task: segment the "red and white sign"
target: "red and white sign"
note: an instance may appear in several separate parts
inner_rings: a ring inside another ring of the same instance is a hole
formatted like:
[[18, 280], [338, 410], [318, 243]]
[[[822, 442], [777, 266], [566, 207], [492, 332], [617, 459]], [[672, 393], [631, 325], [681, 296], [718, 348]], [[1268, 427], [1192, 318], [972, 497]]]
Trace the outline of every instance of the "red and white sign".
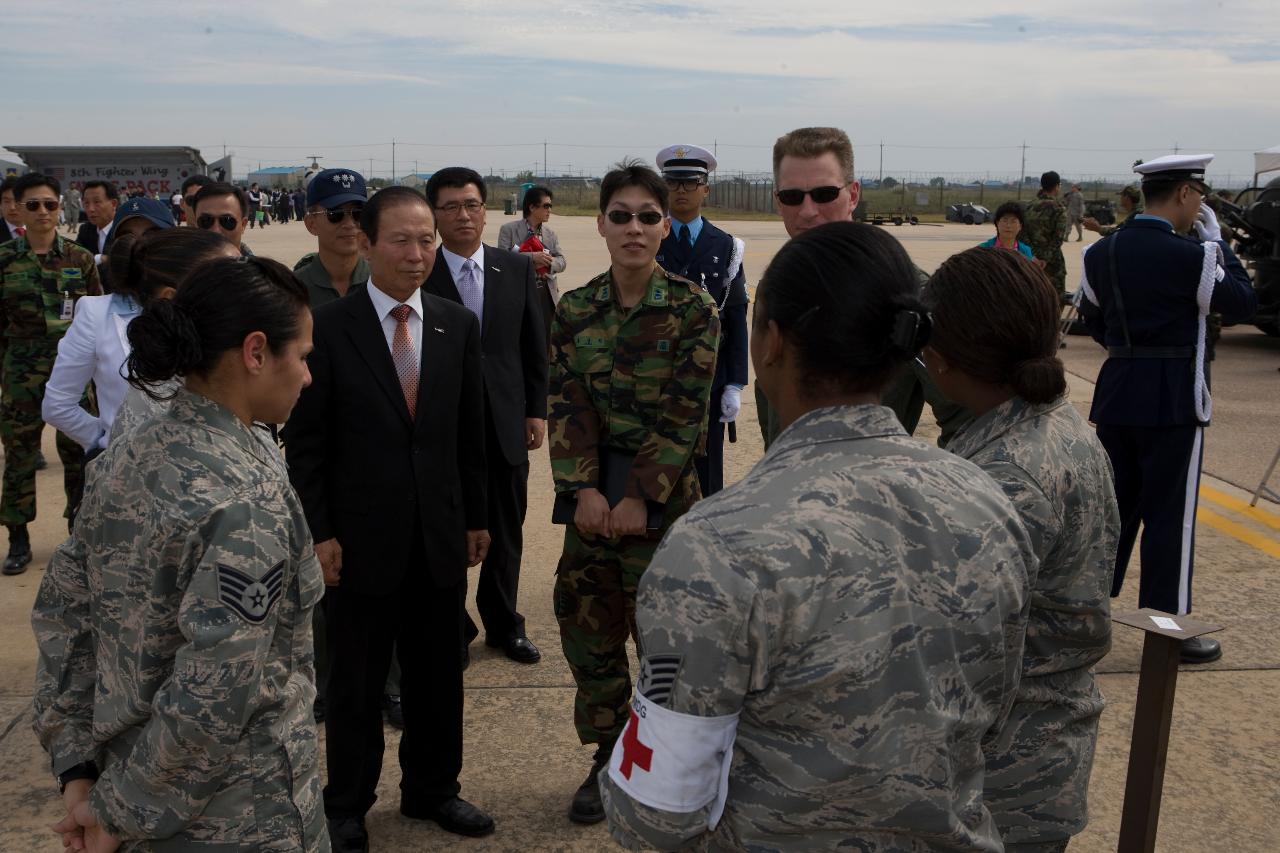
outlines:
[[74, 187], [82, 192], [87, 181], [104, 180], [113, 183], [122, 196], [139, 191], [145, 192], [149, 197], [159, 192], [161, 198], [166, 199], [180, 188], [183, 181], [197, 170], [190, 164], [180, 166], [172, 165], [145, 166], [133, 165], [110, 165], [102, 164], [51, 168], [50, 173], [62, 183], [64, 188]]

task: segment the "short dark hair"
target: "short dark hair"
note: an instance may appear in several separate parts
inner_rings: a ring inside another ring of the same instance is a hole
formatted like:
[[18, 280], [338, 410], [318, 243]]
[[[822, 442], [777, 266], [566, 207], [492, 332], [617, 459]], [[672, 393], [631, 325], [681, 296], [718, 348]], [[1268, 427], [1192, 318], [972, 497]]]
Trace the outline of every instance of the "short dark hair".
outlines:
[[652, 196], [664, 212], [668, 207], [669, 191], [666, 183], [658, 173], [641, 160], [624, 160], [618, 164], [603, 177], [600, 187], [599, 208], [601, 213], [605, 213], [612, 198], [618, 191], [627, 187], [638, 187]]
[[214, 179], [207, 175], [201, 174], [194, 174], [187, 177], [182, 183], [180, 189], [180, 193], [185, 199], [190, 193], [190, 188], [193, 186], [197, 187], [196, 194], [198, 195], [200, 188], [211, 185], [215, 183]]
[[1202, 182], [1187, 180], [1156, 180], [1154, 181], [1144, 181], [1141, 186], [1141, 190], [1144, 202], [1148, 206], [1155, 204], [1160, 204], [1172, 198], [1183, 185], [1190, 185], [1200, 190], [1203, 186]]
[[15, 185], [19, 177], [15, 175], [11, 175], [4, 178], [0, 183], [0, 195], [6, 192], [12, 192]]
[[197, 193], [194, 200], [191, 204], [192, 210], [203, 200], [224, 196], [234, 196], [240, 208], [242, 218], [246, 217], [248, 210], [248, 204], [247, 197], [243, 189], [230, 183], [224, 182], [213, 182], [202, 187]]
[[[832, 222], [806, 231], [783, 245], [765, 271], [757, 295], [754, 324], [758, 330], [773, 320], [798, 354], [804, 392], [835, 390], [843, 394], [883, 390], [908, 361], [915, 357], [928, 338], [924, 307], [919, 298], [915, 267], [899, 241], [880, 228], [865, 223]], [[897, 331], [905, 311], [917, 315], [904, 333]]]
[[300, 333], [302, 310], [309, 304], [307, 289], [284, 265], [265, 257], [212, 259], [197, 265], [183, 281], [174, 298], [153, 300], [129, 325], [127, 333], [131, 349], [126, 365], [129, 383], [158, 399], [154, 386], [176, 376], [209, 376], [224, 352], [239, 347], [250, 332], [264, 332], [270, 350], [277, 353]]
[[994, 385], [1009, 385], [1018, 396], [1032, 403], [1048, 403], [1065, 394], [1067, 387], [1063, 365], [1059, 357], [1061, 300], [1053, 284], [1040, 268], [1017, 252], [978, 247], [957, 254], [944, 261], [925, 286], [926, 300], [932, 312], [934, 324], [930, 345], [954, 368], [982, 382]]
[[1006, 215], [1011, 215], [1017, 218], [1020, 224], [1025, 226], [1025, 214], [1022, 204], [1013, 200], [1002, 203], [996, 210], [993, 217], [993, 222], [997, 222]]
[[364, 205], [360, 214], [359, 226], [371, 243], [376, 243], [380, 217], [384, 209], [416, 203], [425, 204], [430, 209], [431, 207], [422, 193], [410, 187], [404, 186], [391, 186], [375, 192]]
[[552, 191], [546, 187], [538, 185], [529, 188], [526, 192], [522, 202], [522, 211], [525, 218], [529, 216], [533, 207], [539, 205], [543, 198], [552, 199], [553, 195]]
[[146, 305], [160, 288], [175, 287], [195, 265], [224, 251], [229, 244], [220, 234], [196, 228], [150, 229], [137, 235], [126, 234], [112, 241], [106, 268], [109, 274], [112, 293], [122, 293], [131, 296], [140, 304]]
[[1041, 189], [1045, 191], [1053, 189], [1061, 184], [1060, 174], [1055, 171], [1051, 170], [1045, 172], [1041, 175], [1040, 182]]
[[477, 171], [466, 167], [447, 167], [435, 172], [427, 182], [425, 188], [426, 198], [433, 211], [437, 205], [439, 191], [444, 188], [461, 188], [473, 183], [477, 188], [482, 201], [487, 201], [487, 189], [482, 177]]
[[18, 178], [14, 185], [13, 189], [15, 200], [21, 201], [27, 191], [43, 186], [52, 190], [55, 195], [61, 195], [61, 185], [55, 178], [36, 172], [32, 172]]
[[114, 183], [106, 180], [95, 179], [85, 183], [82, 189], [82, 196], [91, 189], [96, 188], [103, 188], [107, 200], [119, 200], [119, 191]]

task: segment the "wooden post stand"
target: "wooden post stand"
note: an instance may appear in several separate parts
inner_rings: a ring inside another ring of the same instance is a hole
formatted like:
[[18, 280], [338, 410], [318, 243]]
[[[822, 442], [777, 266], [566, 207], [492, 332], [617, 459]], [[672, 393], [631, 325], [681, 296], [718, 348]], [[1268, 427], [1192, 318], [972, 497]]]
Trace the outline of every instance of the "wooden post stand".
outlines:
[[1113, 615], [1113, 621], [1142, 630], [1146, 633], [1134, 719], [1118, 849], [1118, 853], [1154, 853], [1182, 641], [1221, 630], [1221, 627], [1145, 608], [1138, 611]]

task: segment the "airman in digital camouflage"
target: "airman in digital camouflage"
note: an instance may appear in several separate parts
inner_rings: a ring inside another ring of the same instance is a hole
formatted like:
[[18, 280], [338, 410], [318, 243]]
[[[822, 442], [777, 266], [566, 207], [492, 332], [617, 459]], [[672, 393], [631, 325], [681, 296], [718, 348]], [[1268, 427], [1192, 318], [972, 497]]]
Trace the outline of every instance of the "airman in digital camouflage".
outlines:
[[1103, 701], [1092, 667], [1109, 652], [1111, 636], [1109, 595], [1120, 524], [1109, 459], [1091, 427], [1069, 402], [1063, 365], [1057, 356], [1060, 305], [1048, 279], [1032, 265], [1008, 253], [979, 248], [951, 257], [931, 277], [928, 292], [935, 330], [923, 356], [942, 391], [980, 414], [948, 447], [989, 474], [1010, 498], [1029, 536], [1040, 566], [1031, 580], [1032, 597], [1018, 693], [1006, 725], [987, 745], [984, 799], [1010, 853], [1060, 853], [1088, 821], [1087, 791]]
[[[34, 172], [18, 179], [13, 190], [26, 226], [25, 236], [0, 245], [0, 391], [0, 435], [5, 449], [3, 491], [0, 497], [0, 523], [8, 527], [10, 551], [3, 565], [4, 574], [20, 574], [32, 560], [27, 526], [36, 516], [35, 474], [40, 453], [40, 437], [44, 425], [41, 414], [44, 391], [56, 357], [58, 343], [70, 326], [76, 302], [81, 296], [101, 294], [98, 272], [91, 254], [56, 232], [60, 190], [57, 180]], [[68, 519], [83, 478], [83, 448], [59, 431], [55, 441], [63, 465]]]
[[[223, 259], [197, 269], [174, 299], [154, 301], [130, 326], [130, 379], [158, 383], [179, 370], [187, 379], [165, 411], [141, 424], [97, 458], [73, 537], [54, 553], [31, 615], [38, 646], [34, 727], [63, 789], [68, 815], [56, 829], [65, 835], [106, 835], [130, 851], [252, 850], [321, 853], [330, 850], [318, 771], [318, 740], [311, 714], [315, 694], [310, 615], [325, 588], [305, 517], [281, 460], [257, 435], [250, 421], [283, 422], [309, 378], [304, 358], [311, 345], [305, 287], [274, 261]], [[246, 368], [246, 352], [260, 369]]]
[[[911, 438], [878, 396], [924, 342], [928, 318], [916, 297], [910, 261], [897, 241], [876, 227], [848, 222], [824, 225], [792, 240], [780, 250], [760, 283], [751, 350], [756, 372], [784, 427], [776, 442], [746, 478], [701, 502], [673, 526], [640, 582], [636, 605], [642, 669], [627, 726], [601, 782], [611, 833], [622, 845], [727, 850], [1000, 851], [1001, 841], [982, 803], [983, 738], [1004, 719], [1016, 688], [1028, 597], [1027, 574], [1036, 566], [1026, 534], [998, 485], [968, 462]], [[849, 351], [845, 360], [823, 358], [832, 348]]]
[[[663, 271], [654, 260], [667, 229], [667, 186], [654, 171], [639, 165], [626, 165], [610, 172], [602, 181], [598, 227], [610, 250], [611, 270], [561, 297], [553, 326], [548, 416], [551, 466], [558, 500], [577, 499], [556, 574], [554, 602], [564, 653], [576, 681], [575, 724], [581, 741], [598, 745], [591, 772], [574, 797], [569, 816], [577, 822], [592, 823], [604, 819], [596, 780], [623, 728], [631, 687], [626, 648], [627, 635], [635, 636], [634, 609], [636, 587], [663, 532], [701, 496], [693, 460], [704, 439], [720, 327], [714, 303], [704, 288]], [[604, 477], [603, 463], [630, 466], [625, 476]]]
[[1023, 239], [1032, 249], [1034, 256], [1043, 262], [1043, 269], [1055, 286], [1061, 299], [1066, 294], [1066, 266], [1062, 248], [1067, 222], [1066, 207], [1058, 197], [1061, 187], [1061, 179], [1057, 172], [1049, 171], [1042, 174], [1040, 181], [1041, 187], [1034, 201], [1026, 206]]

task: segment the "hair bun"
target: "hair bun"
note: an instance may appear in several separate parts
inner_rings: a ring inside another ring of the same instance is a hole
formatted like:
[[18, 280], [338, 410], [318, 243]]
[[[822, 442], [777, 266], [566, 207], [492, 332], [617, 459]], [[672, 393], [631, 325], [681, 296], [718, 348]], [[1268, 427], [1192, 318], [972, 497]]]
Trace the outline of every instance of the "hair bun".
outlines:
[[1032, 403], [1048, 403], [1063, 395], [1067, 388], [1063, 363], [1055, 354], [1022, 360], [1015, 365], [1011, 380], [1012, 388], [1018, 396]]

